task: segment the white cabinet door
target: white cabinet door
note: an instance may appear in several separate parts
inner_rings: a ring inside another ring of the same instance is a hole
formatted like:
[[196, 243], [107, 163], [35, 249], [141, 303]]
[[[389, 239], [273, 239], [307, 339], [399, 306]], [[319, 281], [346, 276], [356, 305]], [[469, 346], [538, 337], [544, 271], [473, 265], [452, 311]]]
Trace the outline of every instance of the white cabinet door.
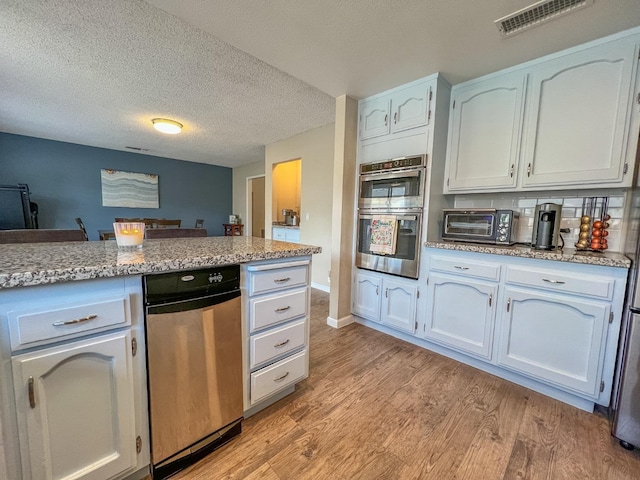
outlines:
[[360, 139], [362, 140], [388, 134], [390, 131], [390, 98], [387, 97], [373, 99], [360, 104]]
[[133, 379], [131, 357], [131, 335], [127, 330], [12, 357], [24, 480], [59, 479], [106, 479], [131, 469], [136, 465], [136, 447], [134, 419]]
[[272, 227], [272, 238], [273, 240], [286, 241], [286, 228]]
[[391, 131], [392, 133], [413, 128], [420, 126], [427, 125], [430, 119], [429, 108], [431, 96], [431, 88], [426, 84], [420, 84], [400, 91], [393, 95], [391, 101], [391, 107], [393, 114], [391, 121]]
[[599, 386], [610, 308], [610, 304], [589, 301], [578, 297], [539, 293], [529, 290], [506, 287], [504, 293], [506, 305], [502, 306], [501, 328], [497, 358], [498, 364], [539, 379], [596, 398], [599, 392]]
[[352, 294], [352, 313], [371, 320], [379, 321], [380, 317], [380, 307], [381, 279], [376, 276], [358, 271], [354, 276], [354, 286]]
[[425, 337], [477, 356], [488, 359], [492, 357], [492, 336], [493, 332], [498, 288], [497, 284], [489, 283], [466, 277], [459, 277], [430, 273], [427, 300], [429, 307], [425, 332]]
[[537, 187], [546, 185], [603, 184], [622, 182], [624, 174], [625, 143], [630, 111], [629, 105], [633, 87], [632, 76], [635, 59], [635, 46], [633, 42], [625, 41], [606, 44], [549, 61], [532, 70], [531, 77], [531, 95], [528, 103], [524, 157], [525, 169], [523, 187]]
[[395, 328], [411, 333], [415, 333], [416, 306], [418, 291], [417, 286], [389, 279], [385, 279], [383, 284], [384, 296], [382, 299], [382, 308], [381, 321], [386, 324]]
[[516, 73], [474, 83], [452, 92], [451, 114], [448, 151], [448, 178], [445, 183], [445, 194], [449, 191], [479, 190], [495, 188], [508, 189], [516, 187], [526, 80], [527, 76], [523, 73]]

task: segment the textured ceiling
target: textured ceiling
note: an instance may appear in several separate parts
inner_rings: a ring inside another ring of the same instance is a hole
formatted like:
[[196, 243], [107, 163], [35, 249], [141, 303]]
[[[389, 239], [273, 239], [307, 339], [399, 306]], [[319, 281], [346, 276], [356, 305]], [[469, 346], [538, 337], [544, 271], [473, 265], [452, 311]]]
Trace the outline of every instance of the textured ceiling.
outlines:
[[[361, 98], [441, 70], [453, 84], [612, 33], [640, 25], [640, 2], [636, 0], [596, 0], [592, 6], [503, 40], [492, 21], [530, 4], [534, 0], [399, 0], [389, 1], [303, 0], [147, 0], [0, 0], [0, 131], [123, 150], [126, 146], [141, 147], [149, 154], [232, 167], [264, 159], [264, 145], [334, 121], [334, 97], [345, 94]], [[184, 132], [177, 136], [161, 135], [151, 128], [150, 119], [159, 116], [172, 118], [185, 124]]]

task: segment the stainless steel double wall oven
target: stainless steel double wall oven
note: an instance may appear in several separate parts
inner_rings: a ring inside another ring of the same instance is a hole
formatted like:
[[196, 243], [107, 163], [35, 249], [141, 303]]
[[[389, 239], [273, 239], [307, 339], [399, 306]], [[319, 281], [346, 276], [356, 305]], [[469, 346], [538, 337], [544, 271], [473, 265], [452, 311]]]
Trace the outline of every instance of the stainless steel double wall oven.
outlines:
[[387, 161], [363, 164], [360, 166], [358, 204], [356, 267], [412, 278], [418, 278], [421, 233], [423, 213], [427, 155], [396, 158]]

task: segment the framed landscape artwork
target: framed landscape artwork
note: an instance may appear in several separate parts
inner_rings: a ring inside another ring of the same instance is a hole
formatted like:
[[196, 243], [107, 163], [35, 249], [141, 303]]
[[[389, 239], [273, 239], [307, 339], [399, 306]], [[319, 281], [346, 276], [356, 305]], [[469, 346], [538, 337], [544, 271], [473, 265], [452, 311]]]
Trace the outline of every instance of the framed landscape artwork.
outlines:
[[110, 169], [101, 169], [102, 201], [102, 206], [113, 207], [148, 208], [159, 208], [158, 189], [158, 175], [119, 171]]

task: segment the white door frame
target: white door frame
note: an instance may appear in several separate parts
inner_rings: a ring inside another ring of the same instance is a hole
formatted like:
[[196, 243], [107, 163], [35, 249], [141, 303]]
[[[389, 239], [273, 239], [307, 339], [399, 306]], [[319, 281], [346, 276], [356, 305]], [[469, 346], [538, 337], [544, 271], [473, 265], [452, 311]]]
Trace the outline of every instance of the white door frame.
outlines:
[[245, 222], [244, 235], [247, 236], [253, 236], [252, 227], [252, 220], [253, 215], [251, 198], [250, 181], [255, 179], [262, 178], [266, 177], [265, 173], [264, 174], [251, 176], [246, 177], [245, 193], [246, 199], [245, 198], [246, 204], [245, 219], [244, 224]]

